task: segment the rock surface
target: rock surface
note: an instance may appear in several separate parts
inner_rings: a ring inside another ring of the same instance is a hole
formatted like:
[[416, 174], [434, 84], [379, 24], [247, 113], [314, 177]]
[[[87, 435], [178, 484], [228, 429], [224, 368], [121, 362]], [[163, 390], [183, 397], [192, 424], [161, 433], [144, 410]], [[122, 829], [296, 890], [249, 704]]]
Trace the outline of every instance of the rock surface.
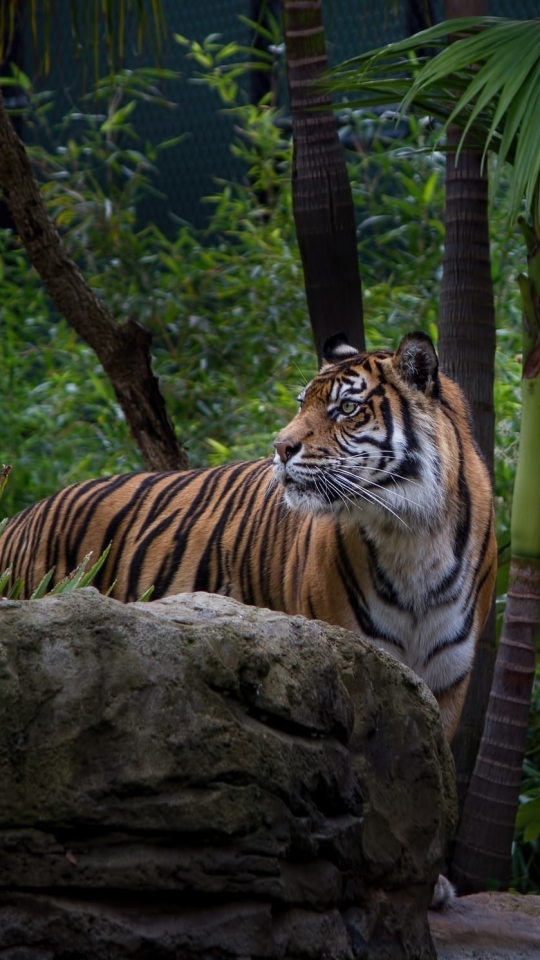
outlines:
[[454, 817], [453, 770], [434, 699], [412, 673], [345, 630], [241, 605], [227, 598], [194, 594], [143, 605], [122, 605], [89, 589], [52, 599], [0, 603], [0, 959], [5, 960], [140, 960], [258, 958], [357, 960], [434, 960], [426, 913], [441, 854]]
[[501, 960], [540, 960], [540, 896], [523, 896], [504, 893], [482, 893], [458, 899], [445, 913], [430, 915], [430, 925], [437, 952], [438, 960]]

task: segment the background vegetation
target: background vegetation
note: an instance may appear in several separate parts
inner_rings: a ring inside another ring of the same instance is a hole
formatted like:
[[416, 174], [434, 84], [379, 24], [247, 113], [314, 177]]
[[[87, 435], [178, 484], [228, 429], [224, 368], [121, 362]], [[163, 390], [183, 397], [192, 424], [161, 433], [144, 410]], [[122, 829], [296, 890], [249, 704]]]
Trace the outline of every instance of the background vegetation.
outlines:
[[[100, 85], [100, 97], [73, 112], [47, 142], [48, 95], [33, 98], [28, 123], [37, 130], [41, 145], [31, 151], [52, 213], [73, 257], [115, 315], [140, 319], [154, 334], [155, 372], [159, 375], [167, 405], [193, 466], [269, 455], [273, 436], [295, 410], [298, 390], [316, 371], [292, 216], [289, 180], [290, 147], [270, 106], [243, 105], [234, 78], [216, 70], [216, 50], [204, 49], [206, 77], [236, 119], [237, 141], [231, 146], [246, 163], [244, 183], [216, 183], [209, 229], [203, 234], [182, 225], [169, 236], [138, 222], [138, 205], [151, 193], [154, 203], [167, 204], [151, 185], [163, 145], [136, 142], [130, 122], [140, 94], [162, 100], [150, 73], [122, 74]], [[70, 482], [143, 467], [113, 393], [93, 353], [55, 313], [23, 250], [8, 232], [0, 236], [0, 402], [3, 410], [2, 459], [14, 467], [0, 507], [8, 516]], [[379, 124], [359, 113], [349, 119], [360, 146], [350, 156], [364, 290], [365, 320], [369, 346], [393, 348], [405, 331], [423, 329], [436, 339], [444, 223], [444, 159], [440, 154], [420, 151], [426, 137], [423, 128], [412, 123], [408, 141], [389, 151], [378, 141]], [[497, 524], [502, 557], [509, 539], [509, 519], [519, 421], [521, 319], [513, 266], [520, 263], [522, 240], [508, 223], [505, 182], [500, 182], [491, 217], [493, 267], [498, 325], [496, 490]], [[525, 891], [540, 890], [539, 841], [532, 803], [523, 804], [515, 852], [515, 886]], [[522, 796], [535, 802], [540, 795], [540, 729], [537, 718], [531, 725]], [[498, 591], [504, 604], [504, 563]], [[540, 674], [533, 701], [540, 706]]]

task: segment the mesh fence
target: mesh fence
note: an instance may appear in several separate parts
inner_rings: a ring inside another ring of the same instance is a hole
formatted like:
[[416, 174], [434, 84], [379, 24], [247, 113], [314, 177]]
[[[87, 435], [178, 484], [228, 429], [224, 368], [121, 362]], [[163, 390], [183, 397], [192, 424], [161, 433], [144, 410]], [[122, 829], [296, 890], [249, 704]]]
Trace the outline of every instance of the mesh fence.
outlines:
[[[162, 0], [170, 37], [162, 57], [162, 66], [180, 72], [180, 80], [169, 84], [165, 94], [179, 105], [173, 112], [143, 102], [137, 108], [133, 123], [141, 139], [155, 144], [183, 134], [183, 142], [161, 154], [156, 186], [166, 198], [163, 202], [151, 201], [141, 212], [143, 219], [153, 219], [164, 231], [174, 226], [169, 214], [200, 227], [207, 222], [208, 207], [201, 199], [216, 191], [216, 179], [233, 180], [242, 177], [244, 171], [229, 149], [234, 135], [234, 120], [224, 112], [216, 92], [192, 82], [193, 68], [186, 59], [184, 49], [173, 40], [175, 32], [198, 41], [211, 34], [220, 34], [224, 41], [235, 40], [243, 44], [251, 43], [252, 31], [238, 19], [242, 15], [255, 18], [261, 3], [268, 3], [277, 13], [280, 0], [192, 0], [182, 3], [177, 0]], [[443, 18], [444, 1], [438, 0], [322, 0], [329, 61], [336, 64], [363, 51], [401, 38], [425, 25], [426, 13], [435, 23]], [[56, 113], [58, 120], [81, 91], [81, 64], [73, 57], [69, 15], [69, 0], [65, 0], [65, 17], [57, 16], [51, 73], [43, 84], [58, 91]], [[540, 14], [539, 0], [521, 0], [518, 6], [513, 0], [489, 0], [489, 14], [495, 16], [532, 18]], [[148, 65], [152, 60], [127, 55], [125, 66]]]

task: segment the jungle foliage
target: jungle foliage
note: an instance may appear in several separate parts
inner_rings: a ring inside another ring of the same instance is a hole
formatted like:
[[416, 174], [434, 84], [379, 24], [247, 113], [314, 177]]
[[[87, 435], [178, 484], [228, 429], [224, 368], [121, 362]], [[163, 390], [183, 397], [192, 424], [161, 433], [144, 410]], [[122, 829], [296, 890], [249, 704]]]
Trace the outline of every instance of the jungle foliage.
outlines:
[[[115, 316], [139, 319], [153, 332], [154, 365], [171, 415], [193, 466], [269, 455], [273, 436], [296, 409], [296, 394], [316, 370], [292, 214], [289, 179], [290, 145], [269, 102], [256, 106], [242, 102], [241, 86], [220, 65], [220, 45], [211, 39], [199, 48], [203, 75], [235, 117], [238, 138], [231, 147], [245, 163], [246, 177], [241, 183], [216, 182], [215, 194], [207, 199], [210, 223], [204, 234], [184, 225], [166, 235], [138, 220], [138, 206], [150, 193], [155, 204], [168, 202], [155, 189], [155, 175], [164, 144], [140, 143], [133, 125], [140, 93], [163, 101], [155, 74], [123, 71], [100, 82], [97, 96], [76, 107], [57, 131], [46, 128], [51, 94], [34, 94], [22, 76], [32, 105], [26, 122], [39, 136], [31, 154], [51, 213], [73, 258]], [[0, 507], [8, 516], [70, 482], [142, 467], [111, 388], [94, 355], [55, 312], [23, 250], [7, 231], [0, 238], [0, 401], [3, 413], [2, 459], [14, 468]], [[348, 158], [357, 218], [368, 346], [392, 348], [407, 330], [422, 329], [436, 339], [444, 224], [444, 156], [424, 149], [431, 135], [421, 123], [411, 120], [406, 139], [381, 146], [389, 125], [360, 110], [342, 115], [342, 134], [357, 143]], [[520, 261], [521, 241], [508, 222], [504, 173], [491, 215], [492, 255], [498, 329], [496, 401], [497, 419], [495, 495], [502, 562], [499, 589], [503, 605], [505, 588], [504, 556], [509, 538], [510, 506], [519, 431], [521, 320], [513, 269]], [[533, 815], [540, 792], [540, 730], [536, 721], [531, 727], [523, 788], [528, 803], [521, 807], [513, 884], [524, 890], [540, 890], [538, 821]]]

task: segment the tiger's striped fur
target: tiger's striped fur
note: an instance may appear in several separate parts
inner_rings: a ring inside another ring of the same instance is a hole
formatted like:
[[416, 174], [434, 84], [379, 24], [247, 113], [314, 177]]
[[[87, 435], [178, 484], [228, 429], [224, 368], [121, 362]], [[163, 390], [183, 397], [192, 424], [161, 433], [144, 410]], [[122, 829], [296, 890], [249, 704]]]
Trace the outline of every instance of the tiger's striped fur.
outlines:
[[322, 620], [364, 633], [372, 642], [402, 660], [425, 680], [439, 701], [448, 738], [453, 735], [461, 711], [477, 641], [490, 607], [496, 560], [490, 480], [474, 442], [463, 395], [455, 383], [440, 373], [432, 342], [422, 334], [410, 334], [395, 352], [358, 353], [339, 336], [328, 346], [328, 361], [302, 394], [300, 412], [277, 437], [273, 472], [270, 460], [176, 473], [139, 473], [77, 483], [22, 512], [10, 522], [0, 542], [0, 571], [13, 563], [15, 576], [25, 578], [27, 596], [53, 565], [56, 581], [71, 571], [90, 550], [96, 559], [112, 540], [112, 549], [95, 585], [104, 590], [116, 579], [113, 596], [124, 601], [134, 600], [154, 584], [154, 597], [194, 590], [224, 593], [244, 602]]

